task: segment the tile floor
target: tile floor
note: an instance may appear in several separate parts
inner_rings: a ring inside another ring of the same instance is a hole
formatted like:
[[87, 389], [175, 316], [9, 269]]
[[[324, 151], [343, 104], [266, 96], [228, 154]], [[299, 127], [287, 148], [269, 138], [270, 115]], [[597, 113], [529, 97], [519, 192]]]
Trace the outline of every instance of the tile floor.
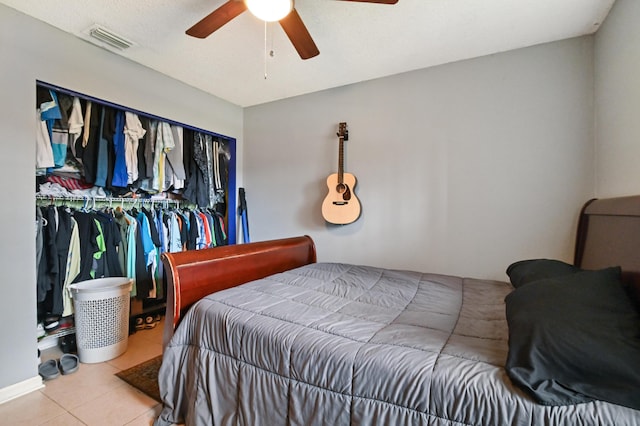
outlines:
[[[115, 373], [141, 363], [162, 353], [162, 332], [164, 324], [162, 320], [155, 328], [138, 331], [129, 336], [127, 351], [119, 357], [106, 362], [93, 364], [81, 364], [78, 371], [69, 375], [61, 375], [57, 378], [46, 382], [44, 388], [0, 405], [0, 423], [10, 425], [62, 425], [66, 426], [83, 425], [107, 425], [111, 426], [124, 425], [151, 425], [162, 407], [159, 403], [117, 377]], [[57, 358], [63, 353], [56, 348], [51, 348], [41, 354], [42, 361], [52, 358]]]

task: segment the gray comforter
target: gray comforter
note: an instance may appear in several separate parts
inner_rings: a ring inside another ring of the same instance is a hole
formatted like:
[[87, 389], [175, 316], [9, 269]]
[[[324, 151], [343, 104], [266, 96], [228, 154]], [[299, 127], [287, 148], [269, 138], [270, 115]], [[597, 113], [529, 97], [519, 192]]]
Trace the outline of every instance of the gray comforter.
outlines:
[[159, 381], [164, 407], [156, 425], [166, 425], [183, 422], [189, 425], [363, 425], [368, 424], [391, 425], [459, 425], [556, 425], [637, 424], [640, 420], [638, 411], [599, 401], [562, 407], [541, 406], [512, 384], [503, 369], [508, 349], [504, 298], [513, 288], [507, 283], [340, 264], [321, 264], [310, 265], [210, 295], [196, 304], [187, 314], [165, 351]]

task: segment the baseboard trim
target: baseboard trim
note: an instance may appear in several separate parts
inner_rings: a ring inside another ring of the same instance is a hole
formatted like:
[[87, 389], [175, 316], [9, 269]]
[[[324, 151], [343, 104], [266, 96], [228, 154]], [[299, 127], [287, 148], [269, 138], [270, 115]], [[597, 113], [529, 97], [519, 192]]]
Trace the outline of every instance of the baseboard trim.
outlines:
[[41, 377], [39, 375], [34, 377], [12, 385], [8, 386], [4, 388], [0, 389], [0, 405], [11, 400], [27, 394], [36, 390], [44, 388], [44, 385]]

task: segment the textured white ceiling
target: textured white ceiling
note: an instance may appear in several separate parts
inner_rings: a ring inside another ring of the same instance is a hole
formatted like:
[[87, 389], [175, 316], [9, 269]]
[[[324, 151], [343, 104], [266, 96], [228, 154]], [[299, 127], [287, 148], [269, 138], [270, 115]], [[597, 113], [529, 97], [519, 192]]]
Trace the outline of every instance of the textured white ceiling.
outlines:
[[135, 46], [123, 51], [114, 52], [240, 106], [248, 106], [426, 67], [596, 32], [615, 0], [400, 0], [395, 6], [330, 0], [296, 0], [295, 6], [320, 50], [320, 56], [302, 61], [278, 24], [268, 24], [266, 38], [267, 50], [274, 49], [273, 57], [265, 55], [265, 25], [247, 11], [204, 40], [188, 37], [184, 31], [225, 2], [220, 0], [0, 0], [4, 4], [84, 39], [90, 39], [84, 32], [93, 25], [99, 24], [134, 42]]

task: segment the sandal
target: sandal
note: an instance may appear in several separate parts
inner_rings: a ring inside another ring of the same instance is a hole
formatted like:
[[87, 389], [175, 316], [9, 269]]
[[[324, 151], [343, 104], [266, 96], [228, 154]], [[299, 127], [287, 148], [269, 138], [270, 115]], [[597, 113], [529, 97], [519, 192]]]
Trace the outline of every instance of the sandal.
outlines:
[[79, 360], [78, 356], [70, 353], [65, 353], [67, 354], [63, 354], [59, 360], [59, 368], [63, 375], [71, 374], [77, 371], [79, 367]]
[[38, 372], [41, 377], [45, 380], [51, 380], [57, 378], [60, 374], [60, 370], [59, 370], [57, 361], [53, 358], [42, 363], [38, 367]]

